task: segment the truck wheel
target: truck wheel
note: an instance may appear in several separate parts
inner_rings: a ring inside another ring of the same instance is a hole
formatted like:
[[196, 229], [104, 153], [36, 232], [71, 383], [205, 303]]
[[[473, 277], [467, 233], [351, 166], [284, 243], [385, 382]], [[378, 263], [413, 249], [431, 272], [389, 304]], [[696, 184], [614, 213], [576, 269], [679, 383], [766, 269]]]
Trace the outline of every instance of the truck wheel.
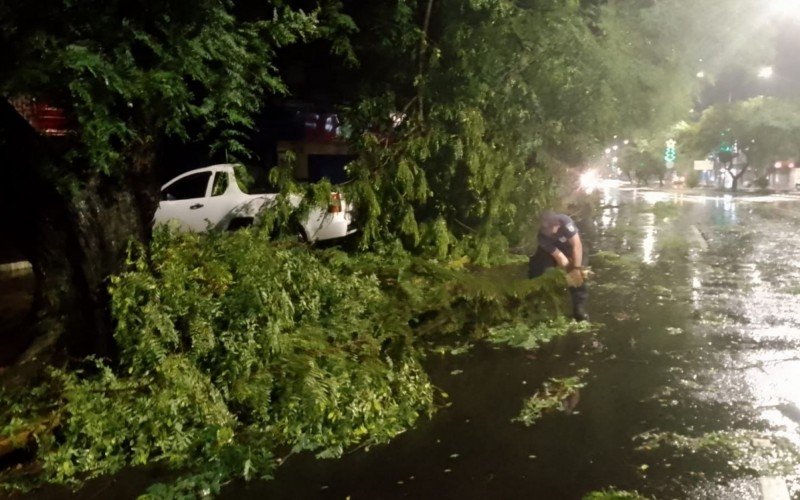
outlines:
[[231, 221], [228, 226], [228, 231], [233, 231], [252, 226], [253, 222], [253, 218], [236, 218]]
[[304, 228], [301, 224], [297, 224], [297, 232], [298, 240], [302, 243], [306, 243], [309, 241], [308, 236]]

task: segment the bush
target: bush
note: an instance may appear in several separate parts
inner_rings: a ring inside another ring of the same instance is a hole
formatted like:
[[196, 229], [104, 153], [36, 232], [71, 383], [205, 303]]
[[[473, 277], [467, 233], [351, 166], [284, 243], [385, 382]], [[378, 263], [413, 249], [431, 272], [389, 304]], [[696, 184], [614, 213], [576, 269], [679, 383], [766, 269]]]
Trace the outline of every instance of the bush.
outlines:
[[759, 177], [753, 181], [753, 186], [760, 189], [765, 189], [769, 187], [769, 179], [766, 177]]
[[700, 173], [697, 171], [691, 171], [686, 177], [686, 183], [687, 187], [691, 188], [695, 188], [699, 186], [700, 182]]

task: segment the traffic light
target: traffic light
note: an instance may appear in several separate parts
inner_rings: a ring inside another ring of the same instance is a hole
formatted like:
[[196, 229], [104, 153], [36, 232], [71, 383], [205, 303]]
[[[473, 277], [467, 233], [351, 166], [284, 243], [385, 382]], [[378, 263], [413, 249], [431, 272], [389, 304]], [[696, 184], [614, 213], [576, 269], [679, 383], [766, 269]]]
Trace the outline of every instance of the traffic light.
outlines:
[[720, 162], [725, 163], [730, 163], [733, 159], [734, 152], [734, 148], [733, 144], [729, 142], [726, 138], [726, 133], [722, 132], [720, 135], [722, 139], [721, 140], [717, 156]]
[[671, 139], [666, 142], [666, 147], [664, 159], [668, 164], [674, 164], [677, 158], [676, 143], [675, 139]]

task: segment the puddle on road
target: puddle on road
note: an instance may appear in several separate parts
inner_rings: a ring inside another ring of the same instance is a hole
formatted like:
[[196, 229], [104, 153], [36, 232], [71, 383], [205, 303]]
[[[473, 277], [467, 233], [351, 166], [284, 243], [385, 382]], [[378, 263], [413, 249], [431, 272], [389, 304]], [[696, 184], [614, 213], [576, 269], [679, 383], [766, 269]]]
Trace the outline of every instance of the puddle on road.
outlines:
[[[800, 494], [797, 452], [800, 447], [800, 359], [800, 311], [794, 307], [800, 285], [800, 270], [791, 257], [800, 249], [784, 211], [800, 213], [800, 203], [771, 206], [762, 200], [694, 196], [638, 190], [606, 193], [593, 230], [586, 232], [593, 244], [590, 312], [593, 320], [605, 325], [599, 332], [568, 335], [532, 351], [482, 343], [429, 355], [426, 363], [434, 383], [449, 395], [450, 404], [389, 444], [352, 452], [337, 460], [318, 460], [309, 455], [292, 456], [277, 472], [275, 481], [232, 484], [223, 490], [222, 498], [581, 498], [589, 492], [611, 489], [634, 490], [653, 498], [759, 498], [759, 475], [768, 474], [784, 477], [794, 495]], [[581, 385], [578, 396], [565, 397], [569, 411], [543, 411], [529, 428], [517, 421], [525, 401], [554, 379]]]

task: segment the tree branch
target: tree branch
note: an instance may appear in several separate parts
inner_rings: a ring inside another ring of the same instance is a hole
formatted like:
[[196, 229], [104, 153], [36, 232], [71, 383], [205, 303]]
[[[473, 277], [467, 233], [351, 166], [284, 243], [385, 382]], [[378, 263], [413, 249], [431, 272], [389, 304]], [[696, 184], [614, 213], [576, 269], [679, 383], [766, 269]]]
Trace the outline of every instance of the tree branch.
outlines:
[[[428, 0], [420, 38], [418, 74], [418, 78], [421, 78], [424, 70], [424, 57], [427, 47], [427, 37], [431, 16], [433, 4], [433, 0]], [[421, 94], [421, 88], [418, 81], [419, 111], [419, 118], [421, 122], [424, 118], [424, 103]]]

